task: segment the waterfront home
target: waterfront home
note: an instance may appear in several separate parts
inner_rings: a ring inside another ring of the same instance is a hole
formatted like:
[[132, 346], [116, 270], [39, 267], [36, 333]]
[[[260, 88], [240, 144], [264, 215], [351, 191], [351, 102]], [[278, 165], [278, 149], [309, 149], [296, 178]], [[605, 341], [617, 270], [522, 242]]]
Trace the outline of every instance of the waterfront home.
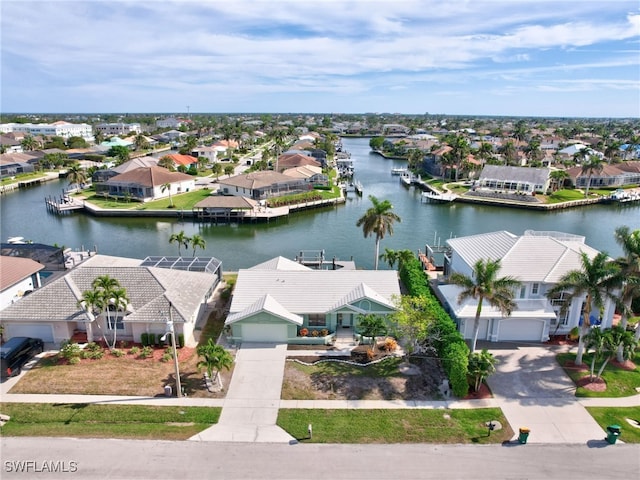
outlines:
[[187, 170], [191, 168], [197, 168], [198, 164], [198, 158], [190, 155], [176, 154], [167, 154], [161, 158], [169, 158], [173, 163], [173, 167], [176, 169]]
[[[153, 333], [158, 336], [166, 333], [166, 323], [170, 316], [175, 323], [176, 333], [184, 335], [185, 345], [195, 346], [196, 342], [193, 334], [195, 326], [206, 320], [206, 306], [221, 278], [221, 263], [214, 258], [149, 257], [144, 260], [99, 255], [95, 255], [68, 272], [2, 310], [2, 320], [7, 338], [15, 336], [28, 336], [40, 338], [49, 343], [58, 343], [78, 335], [89, 341], [99, 341], [104, 331], [108, 340], [115, 329], [119, 340], [140, 342], [142, 333]], [[82, 303], [84, 292], [93, 290], [92, 282], [101, 275], [116, 279], [125, 291], [129, 301], [125, 310], [111, 311], [111, 324], [103, 314], [89, 312]]]
[[294, 153], [285, 153], [279, 156], [277, 162], [277, 168], [280, 173], [287, 169], [304, 166], [310, 166], [321, 167], [321, 163], [311, 156], [306, 154], [296, 152]]
[[485, 189], [510, 193], [524, 193], [530, 195], [536, 192], [546, 192], [549, 188], [551, 179], [550, 176], [551, 169], [547, 168], [535, 168], [508, 166], [491, 165], [485, 165], [482, 170], [478, 179], [475, 185], [477, 189]]
[[615, 164], [603, 164], [601, 170], [596, 170], [589, 172], [583, 172], [580, 166], [569, 168], [567, 172], [576, 188], [586, 188], [588, 182], [590, 188], [605, 188], [620, 187], [634, 185], [640, 185], [640, 161], [628, 161]]
[[171, 172], [163, 167], [153, 166], [136, 168], [115, 176], [95, 185], [96, 195], [101, 196], [129, 199], [144, 202], [167, 197], [174, 194], [184, 193], [194, 189], [196, 180], [193, 176], [178, 172]]
[[299, 178], [305, 180], [306, 182], [315, 186], [320, 185], [325, 186], [329, 186], [329, 177], [322, 173], [322, 168], [318, 166], [301, 166], [287, 169], [282, 172], [285, 175], [294, 178]]
[[40, 287], [40, 279], [39, 272], [46, 267], [42, 264], [37, 262], [29, 258], [13, 257], [12, 256], [0, 256], [0, 270], [2, 274], [0, 277], [0, 310], [14, 303], [30, 293], [36, 288]]
[[346, 268], [333, 270], [317, 270], [280, 256], [253, 267], [239, 270], [230, 310], [225, 322], [231, 340], [238, 343], [247, 342], [266, 342], [305, 343], [305, 330], [308, 337], [317, 339], [316, 343], [324, 341], [320, 337], [327, 338], [339, 328], [343, 332], [358, 334], [358, 316], [368, 314], [386, 316], [395, 312], [394, 299], [401, 296], [396, 270], [359, 270]]
[[219, 150], [218, 148], [211, 146], [199, 146], [192, 149], [191, 155], [198, 158], [203, 157], [207, 159], [209, 164], [213, 164], [213, 163], [217, 162], [217, 157]]
[[114, 147], [124, 147], [129, 149], [133, 149], [135, 144], [134, 141], [127, 139], [123, 139], [116, 136], [111, 138], [100, 143], [100, 147], [107, 150]]
[[106, 169], [97, 169], [92, 176], [92, 181], [95, 183], [100, 182], [104, 182], [111, 178], [123, 173], [134, 170], [138, 168], [153, 167], [157, 166], [159, 160], [158, 158], [146, 156], [147, 157], [138, 157], [130, 160], [119, 165], [118, 166]]
[[219, 192], [224, 195], [244, 196], [256, 200], [261, 200], [271, 197], [303, 192], [311, 190], [314, 187], [303, 179], [292, 177], [273, 171], [256, 171], [254, 172], [242, 174], [219, 180]]
[[[446, 243], [450, 250], [445, 255], [445, 275], [443, 280], [454, 271], [472, 277], [474, 264], [479, 260], [501, 260], [501, 267], [497, 277], [511, 276], [522, 282], [521, 288], [516, 292], [515, 299], [517, 306], [509, 316], [503, 317], [499, 310], [484, 302], [482, 307], [478, 339], [493, 341], [520, 341], [543, 342], [553, 335], [564, 335], [580, 323], [583, 298], [577, 298], [563, 310], [565, 302], [563, 295], [550, 301], [545, 295], [567, 272], [582, 269], [581, 252], [585, 253], [591, 258], [598, 254], [597, 250], [585, 244], [585, 237], [559, 232], [545, 232], [527, 231], [522, 235], [516, 235], [506, 231], [488, 233], [450, 239]], [[474, 321], [478, 302], [471, 298], [459, 304], [458, 297], [462, 287], [444, 283], [436, 287], [447, 309], [465, 338], [472, 338]], [[600, 318], [591, 319], [595, 323], [600, 322], [604, 328], [611, 327], [615, 308], [614, 303], [608, 300]]]
[[21, 173], [35, 172], [35, 166], [38, 162], [39, 158], [28, 153], [6, 153], [0, 155], [0, 177], [2, 178], [14, 176]]

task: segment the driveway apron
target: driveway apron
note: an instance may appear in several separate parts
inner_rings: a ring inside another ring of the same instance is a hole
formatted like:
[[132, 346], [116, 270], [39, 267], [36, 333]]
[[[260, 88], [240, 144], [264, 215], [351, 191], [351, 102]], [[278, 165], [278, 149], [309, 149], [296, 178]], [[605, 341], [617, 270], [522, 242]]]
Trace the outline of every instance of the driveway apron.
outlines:
[[575, 397], [575, 386], [555, 359], [556, 354], [564, 351], [552, 346], [503, 344], [499, 346], [488, 344], [489, 350], [497, 360], [496, 371], [487, 381], [495, 397], [499, 402], [505, 416], [515, 431], [514, 441], [518, 438], [520, 428], [529, 428], [531, 432], [526, 443], [585, 443], [596, 440], [603, 440], [606, 434]]
[[295, 439], [276, 425], [287, 351], [287, 344], [265, 343], [242, 343], [236, 355], [234, 371], [223, 406], [219, 422], [195, 436], [190, 440], [212, 441], [288, 443]]

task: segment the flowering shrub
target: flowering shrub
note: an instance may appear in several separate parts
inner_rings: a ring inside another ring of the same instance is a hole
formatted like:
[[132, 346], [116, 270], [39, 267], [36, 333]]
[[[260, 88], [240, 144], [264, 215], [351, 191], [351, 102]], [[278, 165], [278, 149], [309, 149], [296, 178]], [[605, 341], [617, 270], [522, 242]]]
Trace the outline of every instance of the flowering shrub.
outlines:
[[384, 342], [383, 349], [388, 352], [392, 352], [396, 350], [397, 348], [397, 342], [395, 339], [391, 338], [386, 338]]
[[313, 330], [311, 333], [313, 337], [318, 337], [320, 335], [320, 331], [318, 330]]
[[306, 328], [301, 328], [299, 332], [299, 335], [303, 337], [307, 336], [309, 334], [309, 330]]
[[327, 329], [323, 329], [320, 331], [320, 335], [322, 336], [326, 336], [330, 333], [329, 332]]

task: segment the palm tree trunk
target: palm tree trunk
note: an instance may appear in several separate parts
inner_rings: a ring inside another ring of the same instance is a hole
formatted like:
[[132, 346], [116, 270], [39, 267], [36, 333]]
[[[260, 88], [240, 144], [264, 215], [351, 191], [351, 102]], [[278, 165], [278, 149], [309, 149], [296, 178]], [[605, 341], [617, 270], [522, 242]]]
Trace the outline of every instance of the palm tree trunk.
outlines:
[[[631, 305], [631, 298], [625, 301], [625, 307], [626, 307], [622, 313], [620, 324], [620, 327], [626, 330], [628, 321], [626, 311], [630, 311]], [[616, 360], [621, 363], [624, 361], [623, 347], [622, 342], [618, 347], [616, 354]]]
[[583, 324], [580, 328], [579, 341], [578, 345], [578, 349], [575, 362], [575, 365], [583, 365], [583, 356], [585, 343], [584, 338], [588, 330], [588, 326], [585, 325], [583, 320]]
[[376, 236], [375, 249], [374, 267], [374, 271], [378, 269], [379, 251], [380, 238]]
[[474, 326], [472, 342], [471, 349], [471, 353], [473, 353], [476, 349], [477, 340], [479, 332], [480, 320], [479, 314], [478, 316], [477, 314], [474, 320]]

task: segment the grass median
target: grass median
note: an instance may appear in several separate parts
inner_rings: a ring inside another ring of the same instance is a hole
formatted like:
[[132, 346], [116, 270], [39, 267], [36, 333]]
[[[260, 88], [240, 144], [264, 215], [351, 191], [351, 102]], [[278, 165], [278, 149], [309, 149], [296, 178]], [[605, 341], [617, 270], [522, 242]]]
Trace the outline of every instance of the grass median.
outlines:
[[[307, 443], [383, 444], [388, 443], [484, 444], [499, 443], [510, 440], [513, 436], [513, 431], [499, 408], [483, 408], [481, 409], [439, 410], [425, 409], [344, 409], [327, 410], [321, 409], [280, 409], [278, 417], [278, 425], [300, 441]], [[499, 421], [503, 429], [490, 432], [486, 424], [490, 421]], [[308, 438], [308, 427], [312, 424], [312, 438]]]
[[9, 421], [0, 428], [0, 436], [21, 436], [98, 438], [185, 440], [218, 422], [221, 408], [215, 407], [166, 407], [138, 405], [110, 405], [81, 403], [75, 404], [60, 404], [0, 403], [0, 412], [11, 417]]

